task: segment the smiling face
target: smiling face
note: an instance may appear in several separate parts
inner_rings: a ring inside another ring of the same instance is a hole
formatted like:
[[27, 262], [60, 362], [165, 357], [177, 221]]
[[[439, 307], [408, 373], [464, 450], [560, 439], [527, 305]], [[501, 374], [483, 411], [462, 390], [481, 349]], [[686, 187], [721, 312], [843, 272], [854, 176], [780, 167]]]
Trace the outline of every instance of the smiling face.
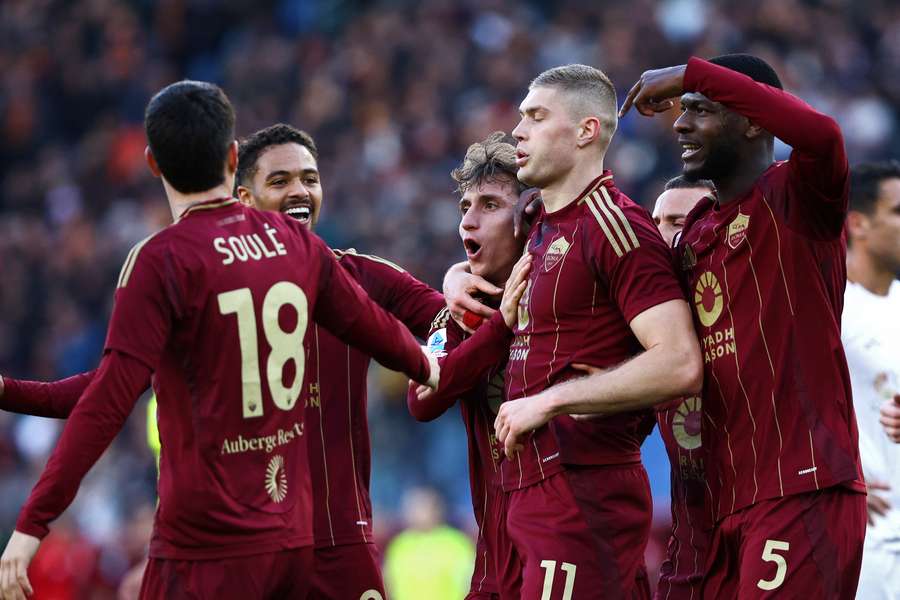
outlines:
[[740, 165], [740, 149], [747, 142], [742, 133], [742, 126], [746, 129], [746, 120], [729, 110], [723, 105], [713, 101], [700, 93], [690, 92], [681, 96], [682, 113], [673, 126], [678, 135], [678, 141], [683, 149], [682, 158], [684, 175], [692, 179], [722, 180], [733, 174]]
[[533, 187], [546, 188], [563, 178], [573, 167], [577, 145], [578, 126], [573, 120], [568, 111], [564, 96], [566, 92], [557, 88], [537, 86], [532, 88], [520, 105], [520, 121], [511, 134], [517, 139], [516, 154], [519, 180]]
[[296, 219], [312, 229], [318, 220], [323, 198], [323, 192], [316, 160], [307, 148], [297, 143], [287, 143], [270, 146], [262, 152], [256, 162], [256, 168], [249, 187], [241, 186], [237, 190], [243, 202], [250, 201], [257, 208], [261, 210], [282, 212]]
[[513, 234], [513, 224], [514, 212], [518, 196], [518, 189], [514, 181], [505, 176], [493, 180], [477, 183], [466, 190], [459, 203], [461, 215], [459, 230], [465, 249], [471, 272], [499, 286], [503, 285], [522, 252], [522, 242], [516, 240]]

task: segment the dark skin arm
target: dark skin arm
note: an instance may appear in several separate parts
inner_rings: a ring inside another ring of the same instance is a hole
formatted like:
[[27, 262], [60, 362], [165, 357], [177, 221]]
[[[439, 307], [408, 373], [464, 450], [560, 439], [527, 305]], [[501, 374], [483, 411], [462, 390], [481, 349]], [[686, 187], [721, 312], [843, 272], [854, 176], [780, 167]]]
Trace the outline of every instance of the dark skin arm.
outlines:
[[656, 113], [665, 112], [672, 108], [675, 104], [672, 99], [684, 93], [684, 76], [687, 66], [683, 64], [644, 72], [628, 93], [619, 112], [620, 117], [624, 116], [632, 106], [641, 114], [645, 116], [652, 116]]

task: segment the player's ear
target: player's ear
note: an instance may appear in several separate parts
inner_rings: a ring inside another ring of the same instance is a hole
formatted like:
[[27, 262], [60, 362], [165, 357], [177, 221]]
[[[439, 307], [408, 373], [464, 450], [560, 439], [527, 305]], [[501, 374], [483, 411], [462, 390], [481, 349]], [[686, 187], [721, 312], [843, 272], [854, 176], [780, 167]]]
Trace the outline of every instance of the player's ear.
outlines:
[[747, 127], [744, 134], [746, 138], [751, 140], [755, 139], [764, 134], [765, 134], [765, 130], [757, 124], [752, 121], [748, 121]]
[[589, 144], [601, 136], [601, 121], [596, 117], [586, 117], [579, 123], [576, 140], [577, 147], [581, 148]]
[[161, 172], [157, 162], [149, 146], [147, 146], [144, 153], [145, 159], [152, 174], [156, 177], [161, 177]]
[[853, 210], [850, 210], [847, 215], [847, 229], [851, 243], [855, 240], [860, 240], [865, 239], [869, 228], [869, 219], [867, 215], [861, 212]]
[[231, 145], [229, 149], [227, 159], [228, 167], [228, 171], [231, 175], [236, 172], [238, 161], [238, 141], [234, 140]]
[[245, 186], [239, 185], [236, 189], [238, 198], [242, 204], [250, 207], [254, 207], [254, 203], [252, 195], [249, 189]]

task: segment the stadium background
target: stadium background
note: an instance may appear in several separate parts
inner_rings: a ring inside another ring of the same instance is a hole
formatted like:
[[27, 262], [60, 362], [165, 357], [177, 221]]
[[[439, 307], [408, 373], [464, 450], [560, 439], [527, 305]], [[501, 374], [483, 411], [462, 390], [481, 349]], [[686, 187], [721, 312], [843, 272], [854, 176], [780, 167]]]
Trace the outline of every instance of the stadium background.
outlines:
[[[184, 77], [219, 82], [236, 105], [239, 136], [281, 120], [311, 132], [319, 146], [326, 202], [317, 232], [335, 247], [351, 247], [391, 259], [438, 288], [446, 266], [464, 257], [457, 233], [456, 197], [448, 174], [470, 143], [497, 129], [508, 131], [517, 123], [516, 108], [530, 79], [546, 67], [579, 61], [603, 68], [618, 86], [620, 99], [643, 70], [730, 51], [751, 51], [772, 62], [788, 89], [841, 122], [851, 161], [900, 156], [900, 4], [886, 0], [767, 0], [737, 3], [694, 0], [603, 2], [507, 3], [489, 0], [361, 2], [334, 0], [134, 0], [3, 0], [0, 11], [0, 374], [50, 380], [94, 368], [102, 347], [115, 277], [130, 245], [171, 221], [161, 188], [143, 166], [142, 111], [153, 91]], [[155, 468], [145, 440], [144, 411], [136, 408], [127, 427], [86, 481], [73, 507], [57, 524], [31, 573], [44, 598], [109, 598], [126, 568], [143, 556], [154, 504]], [[471, 529], [464, 431], [455, 410], [433, 424], [418, 425], [405, 413], [404, 381], [377, 368], [372, 370], [370, 399], [375, 517], [382, 544], [403, 526], [402, 499], [407, 490], [422, 483], [436, 487], [446, 500], [450, 522]], [[632, 113], [622, 121], [607, 160], [623, 190], [649, 208], [665, 180], [679, 171], [679, 152], [669, 128], [675, 113], [645, 120]], [[62, 423], [4, 413], [0, 415], [0, 524], [4, 541], [54, 442]], [[658, 443], [650, 442], [645, 457], [653, 482], [657, 519], [648, 559], [655, 572], [668, 526], [668, 464]]]

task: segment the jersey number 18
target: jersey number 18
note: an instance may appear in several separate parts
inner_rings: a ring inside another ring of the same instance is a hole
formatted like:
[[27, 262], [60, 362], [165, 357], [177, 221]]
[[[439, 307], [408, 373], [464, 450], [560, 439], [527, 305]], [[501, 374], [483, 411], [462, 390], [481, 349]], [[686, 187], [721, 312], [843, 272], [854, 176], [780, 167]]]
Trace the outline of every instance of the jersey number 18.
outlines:
[[[266, 376], [274, 404], [280, 409], [287, 411], [293, 408], [301, 392], [305, 367], [303, 342], [308, 323], [307, 299], [302, 289], [294, 283], [282, 281], [273, 285], [267, 292], [263, 301], [261, 320], [266, 340], [271, 349], [266, 366]], [[252, 294], [248, 287], [222, 293], [217, 296], [220, 311], [222, 315], [236, 314], [241, 353], [241, 362], [243, 418], [263, 416], [262, 393], [257, 336], [258, 329]], [[284, 305], [291, 305], [297, 311], [297, 323], [293, 331], [284, 331], [279, 322], [279, 312]], [[290, 359], [294, 361], [296, 373], [290, 386], [284, 386], [282, 376], [284, 367]]]

